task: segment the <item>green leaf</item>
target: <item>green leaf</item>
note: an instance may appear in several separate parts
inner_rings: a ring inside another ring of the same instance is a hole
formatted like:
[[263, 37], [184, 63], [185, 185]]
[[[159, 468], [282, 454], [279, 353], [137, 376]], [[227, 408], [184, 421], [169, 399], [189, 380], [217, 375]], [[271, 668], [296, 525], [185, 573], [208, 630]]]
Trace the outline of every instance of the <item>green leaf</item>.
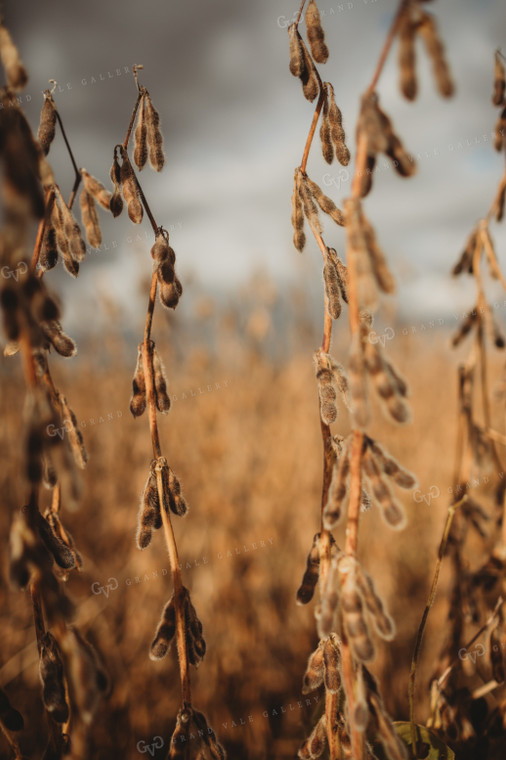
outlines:
[[[455, 754], [442, 740], [424, 726], [416, 724], [418, 752], [417, 760], [455, 760]], [[408, 747], [412, 750], [411, 723], [407, 721], [400, 721], [393, 724], [397, 734]]]

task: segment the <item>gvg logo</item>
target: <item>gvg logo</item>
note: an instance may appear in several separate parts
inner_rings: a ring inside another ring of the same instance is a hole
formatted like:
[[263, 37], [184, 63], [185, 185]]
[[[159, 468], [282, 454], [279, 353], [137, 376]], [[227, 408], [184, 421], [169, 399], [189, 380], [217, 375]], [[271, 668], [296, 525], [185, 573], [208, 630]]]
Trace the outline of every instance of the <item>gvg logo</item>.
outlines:
[[65, 420], [61, 427], [57, 427], [52, 423], [47, 426], [47, 432], [50, 437], [58, 436], [63, 440], [65, 432], [69, 433], [72, 429], [72, 424], [70, 420]]
[[104, 594], [107, 599], [110, 592], [116, 590], [118, 587], [118, 580], [113, 577], [108, 579], [107, 584], [103, 585], [99, 584], [98, 582], [94, 582], [91, 586], [92, 593], [96, 595]]
[[164, 743], [163, 738], [159, 736], [155, 736], [149, 744], [143, 740], [139, 740], [136, 746], [139, 753], [143, 754], [148, 753], [152, 757], [154, 757], [155, 751], [163, 747]]
[[382, 334], [379, 334], [375, 331], [370, 331], [368, 336], [370, 343], [374, 344], [381, 343], [382, 347], [384, 348], [387, 340], [392, 340], [395, 336], [395, 330], [391, 327], [387, 327]]
[[459, 658], [462, 660], [470, 659], [475, 665], [476, 663], [477, 657], [481, 657], [485, 655], [486, 651], [483, 644], [478, 644], [475, 649], [471, 650], [464, 648], [459, 649], [458, 654]]
[[322, 179], [323, 183], [327, 188], [333, 185], [339, 190], [343, 184], [347, 183], [350, 179], [350, 172], [345, 168], [341, 168], [336, 176], [329, 173], [324, 174]]
[[430, 488], [428, 493], [423, 494], [420, 489], [416, 489], [413, 494], [413, 498], [415, 502], [420, 503], [424, 501], [429, 507], [432, 499], [438, 498], [440, 494], [440, 489], [434, 485]]
[[28, 266], [26, 262], [22, 261], [13, 269], [6, 265], [1, 268], [1, 272], [2, 276], [6, 279], [12, 278], [17, 282], [20, 275], [25, 274], [28, 270]]

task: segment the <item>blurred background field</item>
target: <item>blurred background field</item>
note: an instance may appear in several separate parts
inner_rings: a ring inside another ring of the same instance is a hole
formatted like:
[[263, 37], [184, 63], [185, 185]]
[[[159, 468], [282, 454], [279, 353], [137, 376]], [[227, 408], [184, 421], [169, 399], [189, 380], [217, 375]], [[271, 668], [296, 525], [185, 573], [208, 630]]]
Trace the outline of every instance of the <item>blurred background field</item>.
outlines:
[[[321, 340], [312, 301], [301, 292], [280, 293], [268, 279], [258, 276], [226, 304], [206, 295], [196, 299], [185, 317], [157, 315], [154, 333], [169, 378], [172, 409], [161, 421], [162, 442], [170, 464], [181, 481], [191, 512], [174, 523], [184, 578], [204, 627], [208, 653], [193, 679], [196, 708], [204, 711], [232, 758], [292, 758], [318, 706], [315, 696], [302, 697], [301, 682], [307, 658], [317, 643], [312, 605], [300, 608], [294, 601], [314, 532], [318, 531], [322, 457], [312, 353]], [[128, 410], [136, 350], [135, 335], [121, 333], [121, 311], [111, 303], [108, 307], [108, 328], [92, 337], [78, 339], [79, 355], [71, 361], [53, 357], [54, 378], [77, 415], [89, 454], [80, 509], [63, 517], [84, 557], [84, 571], [70, 575], [68, 591], [77, 604], [76, 622], [101, 652], [112, 681], [111, 693], [101, 706], [92, 729], [94, 758], [139, 757], [138, 743], [161, 735], [166, 747], [155, 750], [155, 757], [164, 757], [179, 703], [179, 683], [174, 651], [161, 661], [152, 663], [147, 654], [163, 606], [172, 592], [162, 534], [155, 533], [151, 546], [141, 553], [135, 546], [137, 511], [151, 456], [146, 417], [133, 420]], [[414, 424], [401, 429], [378, 421], [372, 430], [398, 459], [419, 477], [419, 497], [399, 493], [408, 514], [408, 526], [401, 534], [388, 531], [375, 508], [363, 515], [359, 553], [394, 616], [399, 633], [392, 644], [380, 643], [372, 669], [379, 677], [387, 706], [396, 720], [407, 719], [407, 679], [414, 638], [429, 588], [450, 495], [455, 439], [457, 353], [449, 349], [449, 324], [391, 323], [384, 333], [387, 351], [411, 385]], [[26, 718], [20, 744], [27, 755], [43, 749], [45, 737], [31, 608], [27, 594], [10, 591], [7, 579], [7, 537], [13, 510], [21, 506], [25, 493], [20, 460], [23, 430], [19, 428], [24, 392], [19, 358], [0, 359], [2, 387], [0, 440], [2, 509], [0, 530], [4, 570], [0, 583], [0, 619], [2, 647], [0, 683]], [[446, 606], [444, 568], [436, 604], [429, 621], [418, 681], [419, 716], [427, 718], [427, 684], [438, 655]], [[346, 363], [346, 313], [337, 325], [332, 354]], [[334, 432], [348, 432], [347, 412], [343, 407]], [[492, 379], [502, 372], [502, 356], [494, 357]], [[338, 543], [343, 540], [342, 527], [335, 532]], [[496, 406], [497, 429], [503, 430]], [[8, 757], [1, 744], [0, 757]]]

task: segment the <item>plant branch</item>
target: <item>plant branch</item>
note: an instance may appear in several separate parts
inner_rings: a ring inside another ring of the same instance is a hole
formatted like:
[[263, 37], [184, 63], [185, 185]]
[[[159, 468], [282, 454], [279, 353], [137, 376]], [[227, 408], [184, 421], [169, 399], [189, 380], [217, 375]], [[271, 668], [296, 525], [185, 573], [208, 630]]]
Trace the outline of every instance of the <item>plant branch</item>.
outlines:
[[396, 36], [401, 18], [404, 11], [410, 0], [401, 0], [397, 11], [386, 39], [378, 61], [377, 66], [366, 94], [371, 94], [375, 89], [387, 59], [391, 47]]
[[435, 597], [439, 576], [441, 564], [446, 551], [449, 535], [454, 516], [457, 511], [467, 499], [467, 494], [455, 504], [449, 505], [447, 517], [440, 545], [433, 579], [429, 595], [417, 633], [410, 669], [408, 694], [411, 729], [411, 742], [416, 754], [417, 741], [415, 719], [415, 684], [417, 663], [425, 628], [429, 613]]

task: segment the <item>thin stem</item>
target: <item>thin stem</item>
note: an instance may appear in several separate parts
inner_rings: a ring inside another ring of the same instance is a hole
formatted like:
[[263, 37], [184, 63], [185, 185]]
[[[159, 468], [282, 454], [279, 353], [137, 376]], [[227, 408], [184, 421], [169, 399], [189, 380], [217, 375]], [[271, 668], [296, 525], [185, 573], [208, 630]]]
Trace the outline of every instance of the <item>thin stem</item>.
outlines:
[[411, 729], [411, 742], [416, 756], [416, 751], [417, 741], [415, 719], [415, 684], [417, 664], [425, 627], [431, 607], [435, 597], [439, 576], [441, 564], [446, 550], [449, 534], [455, 513], [460, 506], [468, 499], [466, 494], [462, 499], [449, 507], [446, 521], [439, 549], [434, 576], [429, 595], [417, 633], [410, 669], [408, 694]]
[[68, 204], [69, 209], [72, 208], [77, 191], [82, 178], [81, 174], [76, 162], [69, 142], [58, 110], [55, 107], [55, 112], [62, 134], [68, 152], [75, 172], [75, 179]]
[[399, 24], [404, 11], [410, 0], [401, 0], [400, 4], [393, 21], [386, 39], [378, 61], [377, 66], [367, 91], [368, 94], [372, 93], [375, 89], [383, 69], [391, 47], [398, 30]]
[[135, 105], [133, 110], [128, 128], [125, 139], [123, 143], [123, 148], [127, 149], [133, 127], [134, 125], [137, 112], [143, 93], [142, 89], [139, 89]]
[[155, 392], [153, 365], [153, 352], [154, 344], [150, 339], [145, 337], [142, 347], [142, 352], [143, 366], [146, 385], [147, 405], [149, 424], [154, 458], [157, 459], [161, 456], [161, 449], [157, 421], [156, 397]]
[[318, 73], [315, 67], [315, 71], [320, 85], [320, 92], [316, 107], [313, 116], [311, 125], [305, 147], [300, 167], [303, 173], [305, 172], [311, 146], [320, 114], [326, 97], [326, 93], [324, 89]]
[[152, 227], [153, 231], [155, 235], [158, 233], [159, 227], [156, 223], [140, 184], [132, 166], [132, 174], [142, 203], [145, 209]]
[[46, 632], [42, 608], [42, 601], [38, 586], [38, 581], [34, 580], [30, 586], [30, 592], [33, 608], [35, 632], [36, 632], [37, 647], [40, 655], [41, 649], [41, 642]]
[[298, 25], [302, 16], [303, 9], [306, 2], [306, 0], [302, 0], [297, 17], [296, 16], [295, 24]]
[[[54, 188], [47, 188], [45, 195], [45, 206], [44, 215], [39, 224], [36, 240], [32, 256], [31, 267], [32, 272], [36, 272], [42, 246], [42, 244], [46, 227], [50, 219], [54, 205], [55, 199]], [[41, 270], [40, 277], [43, 274]]]
[[147, 316], [145, 325], [144, 342], [146, 345], [150, 340], [151, 332], [154, 309], [157, 290], [157, 284], [158, 280], [156, 271], [153, 272], [150, 289]]
[[[186, 627], [182, 580], [180, 571], [177, 547], [170, 516], [165, 508], [166, 498], [161, 466], [156, 466], [156, 474], [158, 495], [161, 508], [162, 521], [171, 570], [174, 592], [174, 602], [176, 621], [176, 637], [183, 702], [191, 704], [191, 689], [189, 671], [189, 664], [186, 639]], [[157, 276], [155, 271], [152, 277], [142, 352], [143, 367], [146, 385], [146, 396], [150, 431], [154, 458], [159, 461], [162, 457], [157, 420], [156, 395], [154, 378], [153, 359], [154, 344], [150, 337], [157, 287]]]
[[[502, 597], [499, 597], [490, 616], [487, 620], [466, 644], [463, 648], [468, 650], [476, 641], [492, 624], [498, 615], [499, 609], [504, 601]], [[453, 668], [461, 659], [458, 654], [449, 665], [437, 681], [437, 687], [439, 691], [447, 678]]]

